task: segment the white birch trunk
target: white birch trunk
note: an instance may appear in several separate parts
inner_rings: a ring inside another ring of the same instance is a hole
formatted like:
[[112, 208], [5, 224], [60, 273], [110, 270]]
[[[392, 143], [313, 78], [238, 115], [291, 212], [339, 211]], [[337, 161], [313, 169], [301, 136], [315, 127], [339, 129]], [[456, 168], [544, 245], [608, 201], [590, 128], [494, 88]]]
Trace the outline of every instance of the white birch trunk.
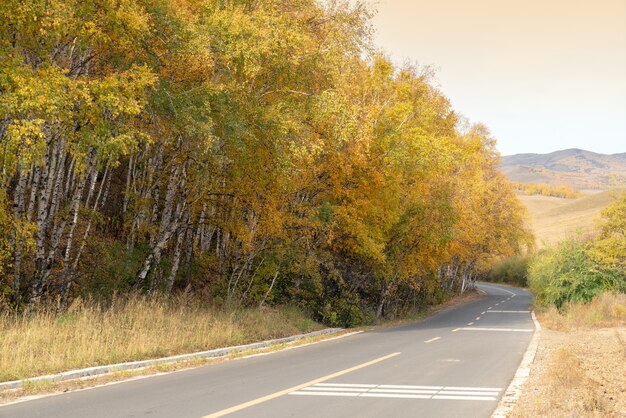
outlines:
[[[18, 307], [21, 301], [21, 292], [20, 288], [21, 282], [21, 266], [24, 241], [21, 235], [21, 231], [16, 230], [22, 226], [16, 226], [16, 228], [14, 239], [14, 247], [13, 280], [12, 286], [13, 292], [13, 298], [16, 308]], [[25, 209], [25, 191], [28, 178], [20, 167], [18, 165], [18, 180], [14, 196], [14, 214], [16, 222], [22, 222]]]
[[65, 249], [63, 253], [64, 259], [64, 271], [61, 280], [61, 298], [62, 306], [66, 306], [71, 285], [71, 281], [68, 277], [68, 266], [70, 262], [74, 234], [77, 224], [81, 200], [87, 180], [91, 177], [90, 189], [94, 187], [94, 183], [97, 176], [94, 176], [92, 172], [96, 170], [96, 152], [92, 148], [89, 158], [88, 170], [80, 181], [78, 188], [71, 202], [71, 215], [69, 228], [67, 233]]
[[173, 287], [174, 282], [179, 269], [183, 240], [186, 234], [187, 225], [189, 220], [189, 212], [187, 209], [183, 218], [181, 227], [178, 228], [178, 234], [175, 247], [172, 264], [172, 268], [170, 273], [166, 281], [166, 285], [165, 292], [168, 296], [170, 294]]

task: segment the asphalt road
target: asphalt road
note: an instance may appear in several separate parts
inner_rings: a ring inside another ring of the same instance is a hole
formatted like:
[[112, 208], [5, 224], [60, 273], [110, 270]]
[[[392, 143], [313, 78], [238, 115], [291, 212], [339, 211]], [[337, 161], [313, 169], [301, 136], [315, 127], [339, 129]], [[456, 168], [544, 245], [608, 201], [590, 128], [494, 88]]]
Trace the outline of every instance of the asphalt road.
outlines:
[[82, 418], [87, 417], [214, 417], [226, 415], [238, 417], [489, 417], [512, 378], [531, 339], [534, 327], [530, 314], [531, 295], [523, 290], [492, 285], [479, 285], [488, 295], [444, 311], [418, 323], [376, 330], [261, 356], [255, 356], [189, 370], [43, 398], [0, 407], [0, 417]]

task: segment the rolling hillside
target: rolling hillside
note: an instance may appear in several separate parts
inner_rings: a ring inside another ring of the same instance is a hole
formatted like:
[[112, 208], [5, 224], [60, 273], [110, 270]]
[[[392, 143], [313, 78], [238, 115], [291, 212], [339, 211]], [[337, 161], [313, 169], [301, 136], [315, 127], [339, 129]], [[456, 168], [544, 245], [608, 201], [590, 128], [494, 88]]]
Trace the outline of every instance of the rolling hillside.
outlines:
[[518, 195], [519, 199], [525, 204], [529, 212], [531, 225], [535, 233], [538, 246], [557, 242], [576, 233], [586, 234], [594, 232], [596, 225], [595, 220], [599, 218], [601, 210], [613, 201], [616, 194], [626, 190], [622, 189], [589, 194], [577, 199], [567, 199], [545, 196], [538, 196]]
[[614, 188], [626, 187], [626, 153], [608, 155], [577, 149], [568, 149], [545, 154], [519, 154], [508, 156], [503, 156], [501, 160], [501, 169], [513, 182], [530, 183], [565, 184], [579, 190], [608, 190]]

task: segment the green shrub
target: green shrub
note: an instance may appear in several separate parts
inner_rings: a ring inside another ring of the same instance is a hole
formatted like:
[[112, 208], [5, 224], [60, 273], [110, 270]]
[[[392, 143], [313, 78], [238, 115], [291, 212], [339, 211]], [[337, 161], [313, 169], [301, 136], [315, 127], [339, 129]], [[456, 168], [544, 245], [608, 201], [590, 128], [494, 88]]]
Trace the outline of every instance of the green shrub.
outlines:
[[531, 260], [528, 270], [528, 280], [539, 304], [548, 305], [553, 305], [560, 309], [566, 302], [589, 302], [596, 296], [604, 292], [626, 292], [626, 278], [617, 270], [608, 266], [604, 266], [595, 261], [589, 256], [586, 243], [579, 239], [569, 239], [555, 246], [544, 249]]
[[490, 282], [502, 282], [522, 287], [526, 287], [528, 285], [527, 280], [529, 257], [527, 256], [522, 256], [518, 255], [505, 258], [494, 265], [485, 279]]

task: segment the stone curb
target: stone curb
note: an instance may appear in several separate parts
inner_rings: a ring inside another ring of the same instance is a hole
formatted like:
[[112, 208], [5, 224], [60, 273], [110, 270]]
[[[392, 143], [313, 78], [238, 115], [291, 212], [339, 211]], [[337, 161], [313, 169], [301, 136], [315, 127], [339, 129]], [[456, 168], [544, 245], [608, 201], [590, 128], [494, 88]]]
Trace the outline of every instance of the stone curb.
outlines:
[[265, 348], [274, 345], [292, 342], [311, 337], [333, 334], [343, 330], [343, 328], [328, 328], [323, 330], [276, 339], [243, 345], [234, 346], [193, 353], [177, 355], [162, 358], [147, 360], [142, 360], [80, 369], [21, 380], [0, 382], [0, 390], [15, 389], [20, 387], [27, 383], [34, 382], [58, 382], [72, 380], [76, 380], [88, 377], [103, 375], [119, 371], [138, 369], [161, 364], [167, 364], [204, 358], [212, 358], [223, 357], [233, 353], [239, 353], [244, 351]]
[[541, 326], [537, 319], [534, 311], [531, 311], [531, 316], [535, 325], [535, 331], [520, 364], [520, 365], [513, 378], [506, 390], [491, 418], [506, 418], [513, 410], [522, 393], [522, 387], [530, 375], [530, 369], [535, 357], [538, 347], [541, 330]]

